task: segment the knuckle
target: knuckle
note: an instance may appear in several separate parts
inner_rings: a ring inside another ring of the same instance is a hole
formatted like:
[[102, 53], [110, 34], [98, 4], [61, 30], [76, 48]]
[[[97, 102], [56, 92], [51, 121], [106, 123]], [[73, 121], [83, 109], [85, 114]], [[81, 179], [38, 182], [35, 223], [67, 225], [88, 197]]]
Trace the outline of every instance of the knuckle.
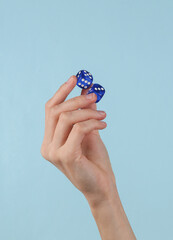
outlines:
[[41, 154], [44, 159], [48, 160], [48, 152], [45, 146], [43, 145], [42, 144], [40, 151]]
[[58, 157], [58, 161], [59, 163], [63, 163], [64, 167], [66, 164], [67, 166], [70, 161], [70, 159], [72, 159], [73, 154], [69, 149], [65, 147], [61, 147], [59, 150]]
[[51, 108], [51, 99], [49, 99], [45, 104], [45, 109], [47, 110]]
[[56, 148], [52, 146], [50, 149], [49, 154], [49, 161], [54, 164], [58, 165], [61, 161], [61, 159], [57, 149]]
[[63, 148], [59, 155], [60, 156], [60, 160], [61, 158], [64, 165], [68, 165], [72, 163], [74, 159], [74, 150], [66, 146], [64, 146], [64, 150]]
[[70, 118], [69, 117], [69, 113], [67, 112], [62, 112], [59, 117], [59, 120], [62, 122], [68, 122]]
[[59, 116], [58, 109], [56, 107], [52, 107], [50, 110], [50, 116], [53, 118], [58, 118]]
[[77, 105], [78, 107], [79, 103], [80, 105], [81, 99], [80, 97], [76, 97], [72, 99], [72, 103], [73, 105]]
[[42, 157], [43, 155], [43, 158], [52, 163], [57, 165], [57, 167], [60, 163], [62, 158], [61, 157], [59, 154], [58, 150], [52, 145], [48, 147], [49, 146], [44, 146], [43, 143], [40, 150]]
[[76, 123], [74, 126], [74, 130], [79, 133], [82, 133], [84, 130], [83, 124], [81, 123]]
[[49, 152], [49, 157], [50, 161], [54, 162], [56, 159], [56, 153], [54, 149], [52, 147]]

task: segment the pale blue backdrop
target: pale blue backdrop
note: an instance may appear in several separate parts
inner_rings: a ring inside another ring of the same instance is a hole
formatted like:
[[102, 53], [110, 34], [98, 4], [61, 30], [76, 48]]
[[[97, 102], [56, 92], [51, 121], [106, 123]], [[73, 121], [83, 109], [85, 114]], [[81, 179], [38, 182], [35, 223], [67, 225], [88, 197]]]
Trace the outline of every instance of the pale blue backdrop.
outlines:
[[[138, 239], [143, 240], [164, 239], [169, 240], [173, 239], [173, 124], [173, 2], [168, 0], [164, 1], [152, 0], [143, 1], [135, 0], [96, 0], [75, 0], [71, 1], [49, 0], [27, 0], [0, 0], [0, 150], [0, 240], [77, 240], [100, 239], [98, 231], [86, 201], [80, 192], [76, 190], [60, 171], [41, 157], [40, 150], [44, 129], [44, 104], [54, 93], [63, 82], [81, 69], [86, 69], [92, 73], [95, 81], [103, 85], [107, 91], [102, 101], [98, 105], [98, 109], [107, 111], [107, 129], [101, 132], [104, 141], [108, 149], [114, 170], [121, 199], [130, 222]], [[80, 89], [76, 87], [70, 97], [80, 95]]]

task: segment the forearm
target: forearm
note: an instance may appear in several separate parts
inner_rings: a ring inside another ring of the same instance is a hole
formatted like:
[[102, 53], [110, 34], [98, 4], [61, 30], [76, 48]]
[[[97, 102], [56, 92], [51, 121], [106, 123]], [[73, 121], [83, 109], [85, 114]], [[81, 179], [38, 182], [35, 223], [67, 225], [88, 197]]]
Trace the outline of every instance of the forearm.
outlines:
[[117, 189], [116, 188], [114, 196], [107, 200], [96, 204], [89, 202], [91, 210], [99, 230], [102, 240], [134, 240], [136, 239], [127, 218], [120, 200]]

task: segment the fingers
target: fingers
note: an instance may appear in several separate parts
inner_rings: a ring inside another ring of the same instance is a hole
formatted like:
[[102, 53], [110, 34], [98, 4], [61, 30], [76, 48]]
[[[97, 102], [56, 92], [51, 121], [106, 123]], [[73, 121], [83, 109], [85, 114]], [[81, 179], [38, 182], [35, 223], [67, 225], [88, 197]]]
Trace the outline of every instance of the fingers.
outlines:
[[71, 76], [68, 80], [68, 81], [61, 85], [57, 92], [56, 92], [52, 98], [48, 101], [50, 106], [52, 107], [52, 106], [62, 103], [67, 97], [72, 90], [76, 85], [77, 80], [76, 76], [72, 75], [74, 76]]
[[65, 141], [66, 141], [69, 134], [74, 124], [85, 121], [91, 119], [96, 119], [101, 120], [105, 118], [106, 117], [106, 113], [102, 111], [98, 111], [90, 109], [83, 109], [81, 110], [77, 110], [69, 112], [62, 112], [60, 115], [55, 131], [53, 139], [53, 143], [54, 143], [56, 147], [60, 147], [60, 146], [64, 145]]
[[97, 97], [95, 93], [92, 93], [88, 95], [83, 95], [75, 97], [64, 102], [54, 107], [55, 114], [58, 115], [62, 112], [71, 111], [79, 109], [86, 107], [90, 104], [96, 101]]
[[[70, 91], [72, 84], [71, 87], [69, 82], [68, 84], [69, 87], [67, 87], [62, 85], [61, 90], [58, 92], [60, 93], [59, 95], [57, 91], [57, 96], [56, 94], [55, 99], [53, 96], [52, 102], [48, 102], [48, 104], [46, 105], [45, 134], [44, 140], [45, 138], [46, 140], [46, 142], [49, 143], [52, 141], [57, 122], [59, 117], [62, 112], [77, 110], [78, 109], [86, 106], [90, 104], [91, 103], [95, 102], [97, 97], [96, 96], [94, 93], [88, 95], [75, 97], [64, 102], [57, 104], [59, 102], [66, 98], [65, 97]], [[61, 95], [62, 91], [64, 93]], [[63, 94], [65, 94], [64, 98], [63, 95]], [[73, 79], [72, 82], [73, 84]]]
[[55, 106], [63, 102], [67, 97], [74, 87], [75, 87], [77, 79], [76, 76], [71, 76], [68, 80], [68, 81], [61, 85], [57, 92], [55, 93], [53, 97], [49, 100], [48, 101], [45, 106], [45, 126], [44, 143], [49, 144], [51, 141], [53, 137], [54, 132], [57, 122], [57, 118], [54, 114], [54, 106]]
[[[98, 109], [97, 108], [97, 105], [94, 101], [94, 103], [92, 103], [86, 107], [94, 110]], [[82, 95], [86, 95], [88, 91], [88, 89], [82, 89], [81, 94]], [[93, 84], [90, 86], [91, 87]], [[84, 108], [86, 108], [85, 106]]]
[[74, 125], [67, 139], [66, 143], [69, 149], [71, 149], [71, 151], [77, 151], [77, 150], [81, 151], [81, 144], [85, 136], [91, 132], [91, 131], [95, 130], [99, 130], [103, 129], [107, 126], [105, 122], [94, 119], [91, 119], [89, 120], [77, 123]]

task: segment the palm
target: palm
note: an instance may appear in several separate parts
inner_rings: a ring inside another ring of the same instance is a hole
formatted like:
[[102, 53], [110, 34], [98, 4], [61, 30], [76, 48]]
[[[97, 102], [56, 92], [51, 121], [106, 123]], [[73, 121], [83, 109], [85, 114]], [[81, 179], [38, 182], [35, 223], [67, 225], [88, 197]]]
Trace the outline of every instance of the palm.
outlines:
[[76, 168], [75, 167], [75, 172], [73, 180], [73, 184], [81, 191], [84, 193], [102, 192], [110, 190], [109, 189], [109, 183], [108, 178], [105, 173], [105, 168], [109, 169], [109, 173], [111, 169], [111, 167], [108, 154], [106, 149], [102, 141], [98, 132], [99, 131], [93, 131], [84, 138], [81, 148], [77, 149], [82, 153], [81, 156], [81, 164], [78, 164]]

